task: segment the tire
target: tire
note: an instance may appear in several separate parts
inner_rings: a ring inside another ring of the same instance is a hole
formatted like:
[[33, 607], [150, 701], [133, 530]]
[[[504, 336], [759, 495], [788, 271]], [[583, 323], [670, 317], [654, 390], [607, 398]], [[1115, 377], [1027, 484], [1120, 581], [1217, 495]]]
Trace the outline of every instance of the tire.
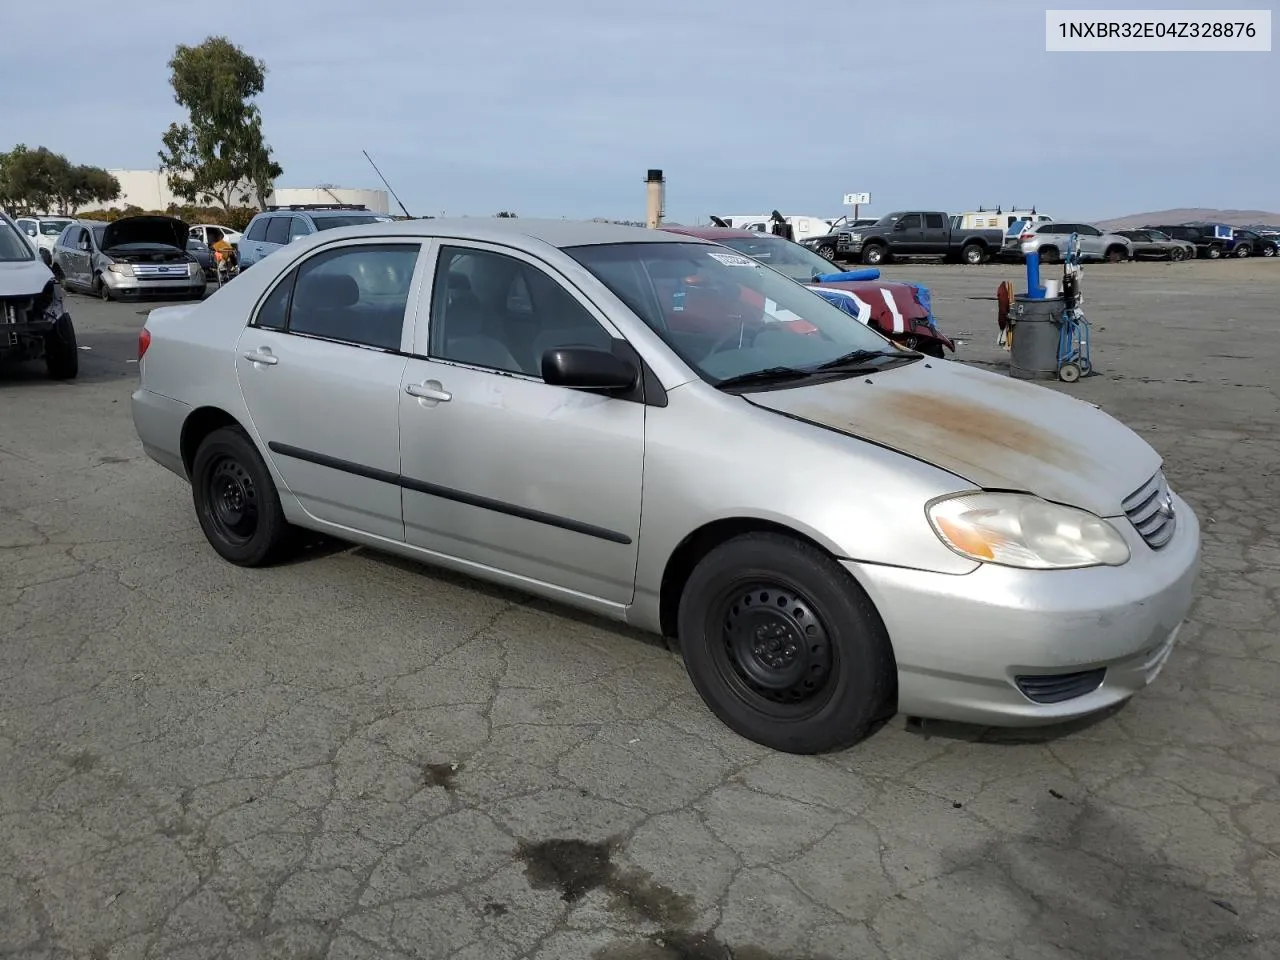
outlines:
[[869, 244], [862, 252], [862, 262], [866, 265], [879, 265], [886, 261], [886, 249], [883, 244]]
[[963, 262], [969, 265], [978, 265], [983, 263], [985, 259], [985, 252], [979, 243], [970, 243], [963, 247], [961, 253], [961, 258]]
[[109, 286], [103, 279], [100, 274], [94, 278], [93, 287], [93, 292], [104, 302], [111, 302], [112, 296]]
[[1215, 260], [1222, 257], [1222, 247], [1219, 245], [1212, 245], [1206, 250], [1206, 258]]
[[64, 312], [58, 319], [53, 330], [45, 335], [44, 348], [47, 375], [54, 380], [70, 380], [78, 377], [79, 350], [74, 328], [70, 315]]
[[1059, 259], [1059, 252], [1057, 248], [1053, 246], [1041, 247], [1039, 251], [1041, 263], [1057, 263]]
[[1083, 372], [1080, 365], [1074, 362], [1068, 362], [1061, 365], [1058, 371], [1058, 376], [1061, 381], [1068, 383], [1073, 383], [1078, 381], [1081, 377]]
[[1170, 260], [1173, 262], [1181, 262], [1185, 257], [1185, 251], [1179, 247], [1175, 247], [1170, 250]]
[[40, 257], [47, 267], [52, 265], [52, 257], [47, 248], [41, 248], [39, 252]]
[[193, 502], [201, 528], [215, 551], [224, 559], [239, 566], [256, 567], [268, 565], [284, 554], [292, 539], [292, 529], [285, 519], [277, 491], [266, 464], [251, 440], [239, 426], [220, 428], [210, 433], [201, 443], [193, 460], [191, 473]]
[[1260, 254], [1264, 257], [1272, 257], [1276, 256], [1277, 249], [1275, 245], [1264, 245]]
[[1252, 251], [1250, 246], [1246, 244], [1240, 244], [1233, 253], [1236, 258], [1246, 258], [1251, 256]]
[[[789, 754], [812, 754], [847, 748], [865, 738], [894, 711], [896, 672], [888, 635], [868, 596], [838, 563], [814, 546], [776, 533], [753, 533], [734, 538], [709, 552], [692, 572], [681, 597], [678, 618], [679, 645], [690, 679], [712, 712], [731, 730], [751, 741]], [[762, 680], [775, 686], [775, 695], [765, 696]]]
[[1117, 246], [1111, 246], [1106, 252], [1106, 261], [1112, 263], [1118, 263], [1123, 261], [1129, 259], [1124, 248]]
[[836, 249], [834, 245], [823, 245], [816, 250], [820, 255], [834, 264], [838, 264], [836, 253]]

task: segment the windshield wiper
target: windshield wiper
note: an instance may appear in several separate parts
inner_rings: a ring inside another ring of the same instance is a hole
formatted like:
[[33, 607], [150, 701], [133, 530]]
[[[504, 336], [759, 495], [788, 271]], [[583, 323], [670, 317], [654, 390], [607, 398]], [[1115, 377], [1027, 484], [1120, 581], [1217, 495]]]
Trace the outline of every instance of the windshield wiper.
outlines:
[[910, 354], [895, 350], [873, 350], [859, 349], [818, 365], [814, 370], [822, 371], [845, 367], [866, 365], [870, 361], [882, 358], [897, 359], [904, 361], [911, 361], [920, 358], [920, 354]]
[[774, 383], [806, 378], [812, 375], [812, 371], [788, 366], [773, 366], [766, 368], [730, 377], [715, 384], [717, 388], [731, 387], [745, 385]]

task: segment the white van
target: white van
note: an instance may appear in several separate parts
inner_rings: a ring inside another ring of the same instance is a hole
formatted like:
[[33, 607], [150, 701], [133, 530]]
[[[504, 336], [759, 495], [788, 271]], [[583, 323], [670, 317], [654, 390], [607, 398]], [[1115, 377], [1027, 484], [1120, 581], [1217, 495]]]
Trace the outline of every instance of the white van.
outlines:
[[[807, 238], [825, 235], [832, 230], [832, 220], [810, 216], [791, 216], [784, 219], [792, 228], [794, 238], [797, 242]], [[719, 217], [728, 225], [734, 228], [769, 233], [772, 228], [772, 217], [767, 215], [742, 215]]]

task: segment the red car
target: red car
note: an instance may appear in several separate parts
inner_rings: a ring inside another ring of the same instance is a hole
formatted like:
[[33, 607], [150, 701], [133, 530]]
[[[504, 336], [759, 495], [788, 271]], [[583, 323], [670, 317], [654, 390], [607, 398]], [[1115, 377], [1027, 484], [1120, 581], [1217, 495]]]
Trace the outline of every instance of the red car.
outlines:
[[954, 353], [955, 344], [939, 330], [929, 308], [927, 291], [913, 283], [884, 280], [840, 280], [818, 281], [820, 277], [842, 272], [834, 263], [801, 245], [772, 234], [721, 227], [691, 227], [665, 224], [661, 230], [709, 240], [728, 246], [804, 284], [822, 290], [825, 298], [832, 300], [848, 298], [840, 306], [863, 322], [873, 326], [891, 340], [933, 356], [942, 357], [944, 347]]

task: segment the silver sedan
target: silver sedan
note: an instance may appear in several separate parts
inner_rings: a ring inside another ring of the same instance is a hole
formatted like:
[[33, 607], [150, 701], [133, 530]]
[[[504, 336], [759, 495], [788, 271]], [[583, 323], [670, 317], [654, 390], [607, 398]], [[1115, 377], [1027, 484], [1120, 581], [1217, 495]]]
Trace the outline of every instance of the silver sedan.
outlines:
[[145, 452], [191, 484], [195, 514], [213, 548], [229, 562], [256, 567], [285, 556], [299, 527], [437, 564], [612, 617], [676, 640], [694, 685], [712, 711], [741, 736], [787, 752], [819, 752], [853, 745], [893, 714], [1029, 726], [1080, 717], [1130, 698], [1161, 671], [1192, 601], [1200, 548], [1196, 515], [1166, 484], [1159, 455], [1133, 432], [1095, 407], [1047, 389], [900, 348], [796, 282], [722, 245], [658, 231], [596, 223], [439, 219], [340, 227], [285, 246], [201, 304], [153, 309], [139, 337], [140, 381], [131, 409]]

